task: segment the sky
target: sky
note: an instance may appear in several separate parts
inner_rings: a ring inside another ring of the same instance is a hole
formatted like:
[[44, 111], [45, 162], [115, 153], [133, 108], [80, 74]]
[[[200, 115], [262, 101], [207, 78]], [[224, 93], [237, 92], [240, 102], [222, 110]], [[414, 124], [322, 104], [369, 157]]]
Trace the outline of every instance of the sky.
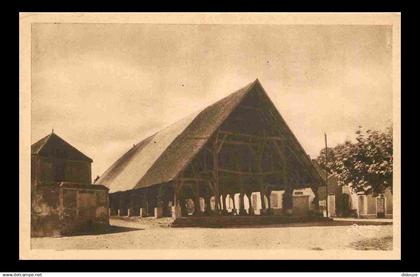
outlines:
[[131, 24], [32, 24], [32, 45], [31, 138], [32, 144], [53, 131], [94, 160], [92, 167], [92, 177], [100, 175], [117, 159], [139, 141], [174, 122], [215, 102], [258, 78], [275, 105], [307, 153], [313, 158], [317, 157], [324, 144], [324, 131], [328, 136], [329, 147], [353, 138], [358, 126], [383, 130], [392, 124], [392, 27], [384, 25], [226, 25]]

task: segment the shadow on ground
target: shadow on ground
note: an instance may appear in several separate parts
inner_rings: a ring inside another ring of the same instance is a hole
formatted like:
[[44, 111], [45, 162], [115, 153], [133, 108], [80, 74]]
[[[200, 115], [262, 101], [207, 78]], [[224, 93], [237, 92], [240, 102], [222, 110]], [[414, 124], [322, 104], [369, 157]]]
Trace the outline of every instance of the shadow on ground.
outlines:
[[374, 238], [357, 241], [350, 244], [351, 248], [355, 249], [356, 250], [392, 250], [393, 239], [391, 235], [386, 237], [380, 238]]
[[136, 228], [126, 227], [120, 226], [110, 225], [105, 227], [99, 228], [88, 229], [84, 230], [80, 230], [74, 233], [70, 234], [66, 234], [61, 237], [63, 237], [87, 236], [88, 235], [99, 235], [110, 234], [127, 232], [143, 230], [145, 229], [141, 228]]
[[[345, 226], [360, 225], [358, 226], [367, 225], [392, 225], [392, 222], [363, 222], [341, 221], [342, 222], [332, 221], [327, 222], [317, 222], [295, 223], [283, 223], [275, 224], [253, 225], [237, 225], [223, 226], [219, 225], [199, 226], [189, 226], [187, 227], [202, 228], [279, 228], [300, 227], [328, 227], [341, 226]], [[178, 226], [175, 228], [182, 228], [187, 226], [178, 227]]]

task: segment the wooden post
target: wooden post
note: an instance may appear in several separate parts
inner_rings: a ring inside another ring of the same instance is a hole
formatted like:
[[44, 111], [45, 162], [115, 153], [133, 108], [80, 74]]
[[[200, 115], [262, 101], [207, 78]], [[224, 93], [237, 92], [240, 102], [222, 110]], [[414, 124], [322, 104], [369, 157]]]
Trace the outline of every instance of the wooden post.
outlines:
[[200, 204], [199, 186], [199, 183], [196, 181], [193, 186], [194, 190], [194, 215], [201, 215]]
[[271, 208], [271, 194], [269, 190], [267, 188], [266, 190], [267, 206], [268, 210], [272, 209]]
[[237, 214], [235, 200], [235, 196], [234, 198], [235, 194], [234, 193], [230, 193], [229, 195], [232, 200], [233, 204], [233, 213], [236, 214]]
[[319, 214], [319, 200], [318, 187], [317, 185], [313, 185], [311, 188], [315, 196], [312, 202], [314, 208], [314, 212], [317, 214]]
[[215, 193], [216, 207], [216, 211], [220, 212], [220, 202], [219, 183], [219, 165], [218, 144], [217, 146], [218, 138], [218, 133], [216, 133], [216, 137], [213, 146], [213, 186]]
[[327, 137], [326, 133], [324, 133], [325, 143], [325, 177], [326, 195], [326, 217], [329, 217], [329, 209], [328, 198], [329, 194], [328, 191], [328, 158], [327, 151], [328, 153], [327, 142]]
[[257, 167], [258, 173], [260, 173], [259, 177], [258, 177], [260, 189], [261, 207], [261, 215], [265, 213], [266, 208], [265, 201], [265, 196], [264, 198], [265, 192], [265, 188], [263, 182], [262, 167], [262, 161], [264, 150], [264, 144], [260, 143], [258, 147], [257, 158]]
[[211, 195], [209, 194], [210, 195], [206, 195], [205, 198], [205, 212], [208, 216], [209, 215], [212, 213], [211, 207], [211, 203], [210, 198], [211, 200]]

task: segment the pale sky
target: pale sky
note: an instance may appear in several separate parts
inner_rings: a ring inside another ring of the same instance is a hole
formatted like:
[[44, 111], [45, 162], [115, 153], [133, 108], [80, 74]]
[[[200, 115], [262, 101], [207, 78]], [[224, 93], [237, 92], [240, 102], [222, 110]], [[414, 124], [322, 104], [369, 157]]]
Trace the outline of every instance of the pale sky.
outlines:
[[32, 143], [49, 134], [53, 128], [57, 134], [94, 160], [92, 167], [92, 176], [100, 175], [118, 158], [140, 140], [174, 122], [224, 97], [258, 78], [272, 100], [307, 153], [314, 159], [324, 146], [324, 131], [328, 134], [329, 145], [333, 146], [353, 137], [357, 126], [382, 129], [392, 124], [392, 30], [390, 26], [337, 25], [333, 26], [295, 25], [173, 25], [141, 24], [34, 24], [32, 28]]

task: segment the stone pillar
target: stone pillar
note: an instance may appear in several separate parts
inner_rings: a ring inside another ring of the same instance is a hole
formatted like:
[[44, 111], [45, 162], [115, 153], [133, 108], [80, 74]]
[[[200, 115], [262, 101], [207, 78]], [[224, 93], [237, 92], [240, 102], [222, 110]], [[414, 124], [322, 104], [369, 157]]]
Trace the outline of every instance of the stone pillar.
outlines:
[[225, 194], [221, 194], [222, 199], [221, 204], [221, 209], [222, 207], [221, 214], [223, 215], [227, 215], [228, 213], [227, 209], [226, 200], [227, 195]]
[[200, 197], [199, 200], [199, 207], [201, 214], [204, 214], [205, 212], [205, 199], [202, 197]]
[[139, 208], [139, 216], [142, 217], [147, 217], [147, 212], [146, 208]]
[[210, 202], [211, 196], [209, 195], [207, 195], [204, 197], [205, 201], [205, 214], [210, 215], [212, 213], [211, 206], [211, 200]]
[[127, 217], [129, 217], [133, 216], [133, 213], [132, 208], [128, 208], [127, 211]]
[[252, 205], [252, 193], [253, 192], [249, 193], [246, 194], [248, 199], [249, 206], [248, 213], [249, 215], [253, 215], [255, 214], [254, 211], [254, 207]]
[[196, 216], [200, 216], [202, 213], [200, 207], [200, 197], [199, 192], [200, 192], [199, 188], [199, 184], [197, 181], [193, 186], [193, 197], [194, 207], [194, 211], [193, 215]]
[[386, 199], [383, 194], [379, 194], [376, 198], [376, 214], [377, 218], [385, 218], [385, 215]]
[[181, 208], [179, 204], [178, 202], [176, 206], [172, 206], [171, 208], [172, 218], [174, 219], [178, 218], [182, 216], [181, 212]]
[[229, 194], [231, 201], [232, 199], [233, 206], [233, 210], [232, 210], [234, 215], [237, 215], [238, 214], [237, 211], [235, 200], [235, 195], [236, 194], [233, 193]]
[[242, 191], [239, 195], [239, 215], [243, 215], [241, 216], [247, 215], [246, 210], [245, 212], [244, 194]]
[[264, 190], [265, 189], [261, 188], [260, 193], [261, 204], [260, 215], [262, 215], [266, 214], [265, 196]]
[[194, 216], [200, 216], [201, 214], [200, 206], [200, 202], [199, 197], [194, 197]]
[[161, 218], [163, 215], [163, 208], [161, 207], [155, 207], [154, 210], [154, 217], [157, 218]]

